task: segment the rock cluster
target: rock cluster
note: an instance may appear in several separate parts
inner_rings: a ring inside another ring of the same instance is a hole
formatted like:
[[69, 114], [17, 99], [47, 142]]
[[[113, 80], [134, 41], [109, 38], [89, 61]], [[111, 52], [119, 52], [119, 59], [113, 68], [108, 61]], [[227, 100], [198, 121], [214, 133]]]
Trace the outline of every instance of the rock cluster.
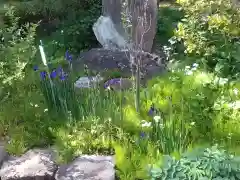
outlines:
[[4, 145], [0, 145], [0, 163], [1, 161], [0, 178], [2, 180], [114, 180], [115, 178], [114, 161], [112, 156], [94, 156], [84, 155], [75, 159], [74, 161], [68, 164], [62, 165], [58, 165], [55, 161], [55, 154], [53, 150], [47, 149], [35, 149], [27, 151], [26, 153], [19, 157], [9, 156], [4, 149]]

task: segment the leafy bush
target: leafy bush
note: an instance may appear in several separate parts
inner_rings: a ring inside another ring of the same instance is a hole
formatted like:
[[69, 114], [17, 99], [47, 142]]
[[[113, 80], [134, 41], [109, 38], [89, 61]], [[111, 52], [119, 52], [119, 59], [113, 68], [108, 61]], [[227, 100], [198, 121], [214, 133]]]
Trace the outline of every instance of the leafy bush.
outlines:
[[1, 84], [11, 84], [12, 81], [22, 79], [24, 76], [24, 70], [27, 64], [32, 61], [35, 55], [36, 49], [34, 45], [35, 32], [37, 25], [35, 24], [25, 24], [22, 26], [18, 27], [19, 17], [14, 17], [15, 7], [8, 7], [5, 16], [5, 27], [0, 30], [1, 43], [0, 44], [1, 49], [0, 54], [1, 58], [0, 69], [0, 80]]
[[230, 78], [235, 78], [239, 77], [239, 70], [240, 65], [238, 60], [240, 56], [240, 43], [239, 38], [240, 32], [239, 28], [240, 22], [240, 10], [233, 6], [231, 0], [225, 0], [221, 1], [215, 0], [210, 2], [206, 0], [199, 0], [195, 1], [191, 0], [178, 0], [185, 14], [185, 16], [182, 20], [178, 25], [175, 35], [171, 40], [171, 44], [178, 44], [179, 41], [185, 48], [185, 56], [178, 57], [177, 59], [181, 58], [191, 62], [196, 62], [204, 66], [206, 70], [210, 70], [216, 73], [220, 76]]
[[40, 39], [44, 36], [52, 35], [50, 41], [53, 41], [51, 46], [56, 46], [58, 43], [58, 49], [65, 48], [69, 49], [78, 53], [82, 50], [90, 47], [91, 46], [97, 45], [97, 41], [92, 30], [92, 26], [93, 24], [101, 14], [101, 0], [93, 0], [89, 1], [83, 0], [72, 0], [68, 1], [58, 0], [57, 1], [49, 0], [40, 1], [36, 0], [30, 0], [32, 1], [23, 2], [18, 5], [18, 9], [17, 14], [21, 19], [21, 23], [30, 22], [36, 22], [41, 21], [38, 30], [38, 35]]
[[150, 173], [152, 180], [173, 180], [177, 179], [188, 180], [205, 180], [210, 179], [214, 180], [233, 179], [240, 179], [240, 158], [228, 154], [224, 151], [217, 148], [217, 146], [213, 146], [215, 147], [204, 149], [198, 149], [184, 155], [178, 160], [174, 159], [169, 156], [165, 156], [161, 164], [157, 164], [155, 168], [151, 168]]
[[[227, 146], [231, 143], [239, 144], [239, 111], [238, 112], [239, 107], [238, 103], [240, 98], [239, 93], [239, 83], [235, 82], [230, 83], [223, 79], [217, 77], [212, 74], [198, 71], [195, 63], [192, 68], [187, 66], [185, 70], [180, 70], [166, 74], [160, 78], [159, 77], [151, 80], [148, 85], [149, 88], [142, 90], [141, 99], [141, 109], [140, 118], [152, 123], [150, 128], [153, 134], [149, 136], [156, 145], [160, 152], [168, 154], [175, 152], [183, 152], [193, 143], [204, 141], [216, 143], [222, 143]], [[159, 116], [158, 124], [156, 124], [148, 112], [152, 104], [158, 112], [153, 115]], [[234, 134], [231, 138], [227, 138], [229, 134]], [[149, 132], [148, 127], [145, 132]], [[130, 97], [130, 103], [132, 100]]]

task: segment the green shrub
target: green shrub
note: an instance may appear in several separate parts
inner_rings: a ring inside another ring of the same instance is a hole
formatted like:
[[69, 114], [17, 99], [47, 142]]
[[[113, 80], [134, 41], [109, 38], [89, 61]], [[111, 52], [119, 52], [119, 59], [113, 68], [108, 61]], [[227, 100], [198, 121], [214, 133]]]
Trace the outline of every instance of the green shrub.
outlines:
[[18, 26], [19, 18], [14, 16], [15, 8], [13, 7], [8, 7], [5, 16], [5, 27], [0, 30], [1, 43], [0, 44], [1, 49], [0, 54], [1, 58], [0, 69], [0, 80], [1, 84], [11, 84], [13, 81], [21, 79], [24, 77], [24, 70], [28, 63], [32, 61], [35, 55], [36, 49], [34, 45], [35, 32], [37, 25], [35, 24], [25, 24], [20, 27]]
[[235, 157], [226, 153], [225, 151], [217, 149], [216, 145], [214, 147], [205, 149], [198, 149], [184, 155], [178, 160], [174, 159], [169, 156], [165, 156], [162, 162], [150, 170], [150, 175], [152, 180], [174, 180], [178, 179], [185, 180], [204, 180], [210, 179], [214, 180], [233, 179], [240, 179], [240, 157]]
[[235, 78], [239, 77], [239, 70], [240, 65], [238, 60], [240, 56], [240, 44], [239, 40], [240, 30], [239, 31], [240, 20], [239, 22], [240, 16], [239, 9], [232, 5], [231, 1], [229, 0], [220, 1], [216, 0], [210, 2], [206, 0], [189, 1], [185, 0], [178, 0], [185, 14], [184, 18], [180, 22], [175, 32], [175, 36], [171, 40], [172, 44], [178, 44], [179, 41], [185, 48], [184, 57], [182, 52], [176, 56], [182, 55], [176, 59], [183, 61], [183, 59], [192, 62], [190, 63], [196, 62], [202, 65], [205, 69], [217, 73], [220, 77]]
[[97, 0], [93, 0], [89, 1], [85, 0], [72, 0], [68, 1], [60, 0], [55, 1], [51, 0], [37, 1], [39, 0], [33, 0], [25, 2], [19, 3], [18, 10], [16, 14], [20, 17], [21, 23], [30, 22], [36, 22], [41, 21], [37, 33], [38, 31], [39, 40], [46, 36], [52, 35], [50, 41], [52, 41], [51, 46], [57, 46], [58, 49], [64, 49], [64, 51], [67, 49], [74, 51], [78, 53], [82, 50], [97, 45], [97, 41], [92, 30], [92, 26], [93, 24], [101, 14], [101, 1]]
[[[194, 143], [201, 143], [201, 141], [206, 141], [212, 143], [222, 143], [226, 146], [239, 145], [239, 110], [238, 112], [239, 107], [238, 103], [240, 98], [239, 89], [239, 83], [235, 82], [228, 82], [209, 73], [205, 73], [197, 70], [194, 71], [195, 67], [187, 67], [186, 70], [182, 71], [168, 73], [161, 77], [155, 78], [150, 81], [147, 89], [143, 89], [141, 95], [141, 111], [139, 119], [143, 119], [149, 122], [152, 122], [152, 117], [149, 117], [148, 112], [152, 104], [160, 113], [154, 114], [160, 117], [160, 121], [157, 127], [151, 126], [150, 129], [154, 128], [152, 138], [160, 152], [170, 154], [174, 152], [182, 152]], [[232, 134], [231, 138], [227, 138], [228, 134]], [[129, 98], [129, 102], [132, 102], [132, 98]]]

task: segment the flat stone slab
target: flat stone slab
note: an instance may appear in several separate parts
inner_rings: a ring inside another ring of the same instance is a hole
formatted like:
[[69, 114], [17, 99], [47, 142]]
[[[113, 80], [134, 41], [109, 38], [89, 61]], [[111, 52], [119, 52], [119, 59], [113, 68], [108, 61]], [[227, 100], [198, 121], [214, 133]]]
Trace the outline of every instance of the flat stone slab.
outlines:
[[67, 165], [63, 165], [59, 167], [59, 169], [56, 174], [55, 177], [56, 180], [115, 180], [114, 160], [112, 156], [98, 156], [90, 155], [92, 156], [85, 155], [75, 159], [73, 162]]
[[98, 76], [95, 76], [91, 77], [81, 77], [75, 82], [74, 86], [77, 88], [92, 88], [99, 84], [103, 79], [102, 77]]
[[0, 174], [1, 180], [54, 180], [54, 176], [56, 171], [58, 167], [55, 163], [53, 159], [54, 159], [53, 152], [49, 150], [44, 150], [37, 149], [33, 150], [30, 150], [23, 155], [19, 157], [12, 157], [7, 160], [7, 161], [3, 162], [2, 168], [0, 170]]

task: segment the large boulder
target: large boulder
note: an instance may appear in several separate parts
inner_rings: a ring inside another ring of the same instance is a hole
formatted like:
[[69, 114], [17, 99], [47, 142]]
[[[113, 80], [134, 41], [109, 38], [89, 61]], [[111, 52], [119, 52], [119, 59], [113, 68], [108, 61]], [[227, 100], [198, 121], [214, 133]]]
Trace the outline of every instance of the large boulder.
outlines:
[[[78, 71], [82, 70], [82, 69], [85, 64], [90, 71], [94, 71], [96, 73], [104, 74], [104, 72], [109, 71], [118, 71], [120, 72], [122, 77], [131, 77], [134, 72], [135, 74], [135, 70], [136, 68], [134, 64], [134, 62], [132, 68], [131, 69], [130, 56], [130, 52], [126, 50], [111, 50], [99, 48], [95, 48], [85, 52], [81, 53], [79, 58], [77, 60], [73, 61], [73, 70]], [[141, 64], [141, 78], [145, 80], [146, 80], [162, 73], [165, 72], [165, 67], [160, 57], [156, 55], [145, 52], [139, 52], [134, 55], [134, 57], [135, 57], [133, 61], [135, 61], [140, 60]]]
[[112, 21], [112, 20], [110, 17], [106, 16], [100, 16], [98, 20], [94, 23], [93, 28], [94, 33], [98, 41], [103, 47], [105, 49], [124, 49], [128, 48], [128, 44], [127, 42], [121, 34], [117, 31], [116, 27]]
[[112, 156], [93, 156], [86, 155], [79, 157], [76, 159], [71, 163], [67, 165], [63, 165], [59, 167], [59, 169], [56, 174], [55, 179], [58, 180], [115, 180], [115, 178], [114, 161]]
[[33, 150], [30, 150], [23, 155], [19, 157], [9, 157], [9, 159], [3, 163], [3, 164], [0, 170], [0, 174], [1, 180], [50, 180], [54, 180], [54, 175], [57, 170], [58, 166], [55, 164], [54, 160], [54, 156], [53, 152], [49, 150], [44, 150], [37, 149]]

